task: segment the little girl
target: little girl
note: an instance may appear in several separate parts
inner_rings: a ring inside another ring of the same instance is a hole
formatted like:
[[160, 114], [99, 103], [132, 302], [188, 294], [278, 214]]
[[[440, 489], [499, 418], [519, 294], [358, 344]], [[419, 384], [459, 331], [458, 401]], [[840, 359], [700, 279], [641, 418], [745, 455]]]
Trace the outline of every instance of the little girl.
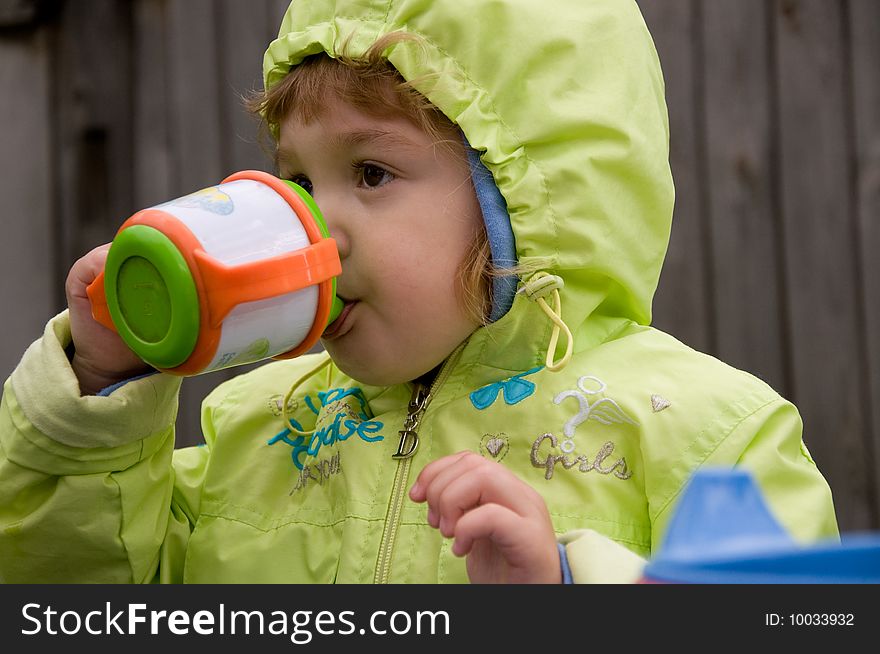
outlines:
[[830, 490], [804, 447], [797, 410], [759, 380], [689, 348], [647, 325], [671, 224], [673, 189], [668, 163], [666, 111], [659, 62], [637, 6], [628, 0], [559, 0], [551, 11], [527, 1], [294, 0], [264, 60], [266, 91], [255, 103], [277, 141], [277, 172], [313, 194], [338, 245], [342, 264], [337, 290], [346, 307], [323, 335], [326, 352], [265, 365], [218, 387], [203, 403], [204, 447], [173, 449], [178, 378], [150, 372], [115, 336], [92, 320], [84, 289], [103, 268], [106, 245], [73, 265], [67, 283], [69, 310], [52, 320], [5, 385], [0, 420], [0, 505], [5, 507], [0, 535], [0, 577], [7, 581], [170, 582], [486, 582], [635, 581], [643, 559], [659, 546], [680, 492], [695, 469], [705, 465], [742, 465], [756, 477], [780, 522], [802, 541], [837, 535]]

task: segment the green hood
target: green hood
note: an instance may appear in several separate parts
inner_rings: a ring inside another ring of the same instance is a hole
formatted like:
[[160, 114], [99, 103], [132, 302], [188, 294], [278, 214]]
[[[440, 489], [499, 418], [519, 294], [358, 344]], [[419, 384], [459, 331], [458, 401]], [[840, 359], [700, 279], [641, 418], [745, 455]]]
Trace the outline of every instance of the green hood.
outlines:
[[[623, 319], [650, 324], [651, 305], [668, 243], [674, 194], [668, 160], [668, 125], [660, 63], [637, 4], [629, 0], [556, 0], [550, 6], [529, 0], [439, 2], [430, 0], [293, 1], [284, 19], [278, 37], [265, 53], [264, 72], [268, 89], [306, 56], [323, 52], [335, 57], [347, 42], [347, 54], [359, 56], [381, 35], [397, 30], [418, 34], [425, 44], [401, 42], [388, 52], [388, 60], [454, 122], [458, 124], [493, 176], [508, 206], [519, 261], [526, 265], [534, 258], [548, 258], [541, 268], [564, 279], [562, 316], [575, 334], [575, 352], [601, 342]], [[498, 328], [522, 329], [522, 310], [502, 320]], [[501, 366], [517, 370], [529, 362], [510, 360]]]

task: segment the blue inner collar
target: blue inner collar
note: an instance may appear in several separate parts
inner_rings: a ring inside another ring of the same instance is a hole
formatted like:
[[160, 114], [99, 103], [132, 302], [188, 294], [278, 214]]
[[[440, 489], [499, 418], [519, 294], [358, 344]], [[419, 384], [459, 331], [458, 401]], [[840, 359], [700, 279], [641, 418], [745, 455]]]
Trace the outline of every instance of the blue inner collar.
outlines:
[[[499, 269], [507, 269], [515, 267], [517, 263], [515, 239], [505, 201], [495, 183], [493, 176], [480, 159], [480, 153], [472, 148], [465, 138], [465, 145], [476, 195], [481, 208], [494, 266]], [[517, 278], [514, 274], [509, 276], [493, 277], [492, 284], [492, 293], [493, 301], [489, 322], [494, 322], [500, 319], [511, 309], [516, 292]]]

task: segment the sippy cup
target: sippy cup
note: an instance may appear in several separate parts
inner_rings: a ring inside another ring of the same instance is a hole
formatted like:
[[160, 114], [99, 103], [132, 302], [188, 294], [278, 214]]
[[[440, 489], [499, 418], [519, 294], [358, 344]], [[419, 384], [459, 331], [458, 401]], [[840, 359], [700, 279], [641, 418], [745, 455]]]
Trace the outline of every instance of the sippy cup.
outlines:
[[313, 199], [301, 187], [260, 171], [243, 171], [229, 176], [220, 184], [134, 214], [119, 229], [111, 244], [104, 270], [87, 289], [95, 320], [114, 330], [135, 353], [153, 367], [177, 375], [194, 375], [271, 358], [294, 358], [310, 349], [344, 306], [335, 295], [335, 279], [342, 271], [336, 246]]

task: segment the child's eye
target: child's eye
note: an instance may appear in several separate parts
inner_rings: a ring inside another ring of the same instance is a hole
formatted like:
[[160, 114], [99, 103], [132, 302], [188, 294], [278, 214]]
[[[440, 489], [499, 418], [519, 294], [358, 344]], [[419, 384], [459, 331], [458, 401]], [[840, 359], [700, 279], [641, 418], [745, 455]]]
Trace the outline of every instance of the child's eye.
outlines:
[[359, 177], [359, 184], [365, 188], [374, 189], [383, 186], [394, 179], [394, 175], [378, 165], [366, 163], [359, 163], [354, 165]]
[[309, 195], [313, 195], [313, 186], [311, 181], [307, 177], [300, 175], [295, 175], [288, 178], [291, 181], [295, 183], [304, 189]]

